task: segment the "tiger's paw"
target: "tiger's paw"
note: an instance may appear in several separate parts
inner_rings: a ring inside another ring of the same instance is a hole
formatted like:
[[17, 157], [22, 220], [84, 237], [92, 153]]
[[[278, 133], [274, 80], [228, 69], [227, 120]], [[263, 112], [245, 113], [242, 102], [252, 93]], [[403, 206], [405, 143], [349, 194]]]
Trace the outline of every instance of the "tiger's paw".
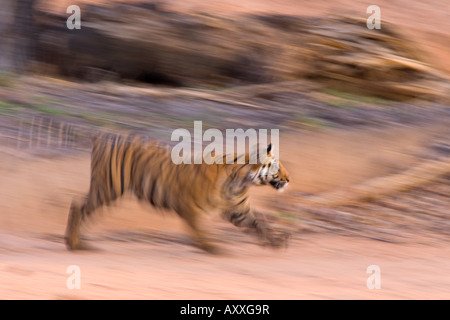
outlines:
[[216, 246], [208, 242], [198, 242], [197, 245], [199, 248], [210, 254], [217, 255], [222, 254], [222, 250]]
[[82, 243], [77, 240], [75, 241], [69, 238], [65, 237], [65, 244], [67, 249], [71, 251], [76, 250], [77, 250], [81, 249], [82, 245], [80, 244]]
[[85, 243], [84, 241], [82, 242], [78, 239], [72, 239], [68, 237], [66, 237], [64, 238], [66, 247], [69, 251], [82, 250], [95, 250], [95, 248]]
[[273, 248], [287, 248], [288, 242], [291, 236], [291, 234], [283, 230], [275, 229], [274, 229], [270, 231], [270, 232], [266, 237], [264, 244], [269, 246]]

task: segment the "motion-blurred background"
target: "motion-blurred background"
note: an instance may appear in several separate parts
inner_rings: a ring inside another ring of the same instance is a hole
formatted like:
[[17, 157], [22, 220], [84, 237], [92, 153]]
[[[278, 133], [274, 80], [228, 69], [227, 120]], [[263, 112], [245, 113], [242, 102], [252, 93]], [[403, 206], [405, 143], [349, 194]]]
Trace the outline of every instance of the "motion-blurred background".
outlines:
[[[435, 247], [447, 246], [450, 235], [449, 187], [450, 171], [449, 99], [450, 45], [450, 3], [438, 0], [356, 1], [251, 0], [187, 1], [0, 0], [0, 230], [4, 247], [21, 248], [21, 239], [39, 239], [44, 247], [52, 243], [60, 249], [71, 198], [86, 193], [89, 183], [89, 141], [85, 136], [96, 131], [139, 131], [170, 144], [171, 131], [178, 128], [193, 130], [193, 120], [202, 120], [205, 128], [251, 128], [280, 129], [280, 158], [292, 175], [290, 187], [282, 196], [263, 188], [254, 191], [254, 202], [272, 222], [292, 231], [294, 244], [307, 235], [342, 235], [391, 243], [411, 244], [423, 241]], [[187, 241], [177, 236], [180, 231], [175, 220], [151, 221], [142, 208], [131, 203], [109, 211], [105, 229], [91, 230], [91, 237], [105, 244], [143, 242], [170, 247]], [[250, 239], [226, 225], [218, 225], [218, 238], [247, 243]], [[371, 14], [365, 11], [372, 4], [381, 8], [381, 29], [367, 29], [367, 20]], [[66, 21], [73, 14], [65, 12], [71, 4], [81, 8], [81, 29], [67, 29]], [[441, 284], [437, 295], [450, 292], [448, 286]], [[0, 288], [8, 291], [16, 282], [11, 282]], [[18, 297], [30, 297], [25, 289]]]

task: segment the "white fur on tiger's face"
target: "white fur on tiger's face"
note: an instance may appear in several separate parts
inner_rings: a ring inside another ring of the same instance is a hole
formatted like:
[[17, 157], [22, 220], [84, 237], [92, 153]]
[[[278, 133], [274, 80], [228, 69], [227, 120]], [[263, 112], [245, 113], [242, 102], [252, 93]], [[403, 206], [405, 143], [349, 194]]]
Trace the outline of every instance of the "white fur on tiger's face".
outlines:
[[270, 184], [276, 189], [281, 192], [286, 188], [289, 182], [289, 176], [286, 169], [283, 166], [279, 160], [269, 153], [262, 164], [258, 167], [256, 171], [251, 172], [251, 179], [253, 184], [258, 185], [266, 185]]

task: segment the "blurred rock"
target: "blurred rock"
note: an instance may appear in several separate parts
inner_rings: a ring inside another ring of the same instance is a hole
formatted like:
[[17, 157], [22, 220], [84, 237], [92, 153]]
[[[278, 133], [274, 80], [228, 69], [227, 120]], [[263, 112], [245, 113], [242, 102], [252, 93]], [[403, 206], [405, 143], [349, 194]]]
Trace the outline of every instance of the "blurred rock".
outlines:
[[27, 72], [30, 61], [34, 58], [34, 54], [36, 42], [35, 31], [33, 20], [33, 11], [35, 0], [2, 0], [0, 10], [0, 34], [2, 34], [0, 44], [0, 73], [16, 73]]
[[300, 79], [310, 79], [331, 87], [354, 90], [367, 94], [396, 99], [420, 98], [433, 99], [446, 96], [449, 88], [447, 79], [423, 61], [417, 48], [395, 31], [395, 27], [384, 21], [381, 30], [368, 30], [365, 21], [346, 17], [338, 17], [331, 19], [315, 19], [281, 15], [239, 15], [228, 17], [200, 13], [186, 14], [165, 11], [155, 4], [127, 4], [121, 3], [105, 7], [90, 5], [82, 7], [82, 30], [68, 30], [65, 24], [66, 16], [55, 16], [41, 11], [36, 14], [39, 29], [38, 44], [38, 60], [45, 64], [57, 66], [57, 70], [63, 75], [93, 81], [102, 80], [102, 76], [128, 78], [151, 83], [195, 87], [226, 87], [243, 84], [266, 83]]

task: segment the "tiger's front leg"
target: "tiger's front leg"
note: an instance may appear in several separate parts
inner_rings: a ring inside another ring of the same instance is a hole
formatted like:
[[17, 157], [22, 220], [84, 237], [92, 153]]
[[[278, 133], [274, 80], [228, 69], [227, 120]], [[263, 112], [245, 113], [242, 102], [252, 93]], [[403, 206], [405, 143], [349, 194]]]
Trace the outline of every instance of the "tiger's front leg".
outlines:
[[247, 228], [250, 231], [254, 232], [259, 238], [263, 240], [263, 244], [267, 244], [273, 247], [281, 247], [286, 246], [289, 234], [281, 230], [277, 230], [273, 228], [263, 220], [257, 217], [247, 204], [243, 206], [235, 206], [225, 210], [222, 212], [222, 216], [225, 220], [229, 221], [235, 225], [235, 226]]
[[193, 208], [185, 208], [182, 210], [178, 210], [177, 212], [182, 219], [184, 219], [193, 232], [193, 235], [195, 239], [197, 246], [209, 253], [214, 254], [219, 254], [221, 251], [215, 245], [211, 243], [207, 232], [200, 226], [200, 221], [201, 212]]

